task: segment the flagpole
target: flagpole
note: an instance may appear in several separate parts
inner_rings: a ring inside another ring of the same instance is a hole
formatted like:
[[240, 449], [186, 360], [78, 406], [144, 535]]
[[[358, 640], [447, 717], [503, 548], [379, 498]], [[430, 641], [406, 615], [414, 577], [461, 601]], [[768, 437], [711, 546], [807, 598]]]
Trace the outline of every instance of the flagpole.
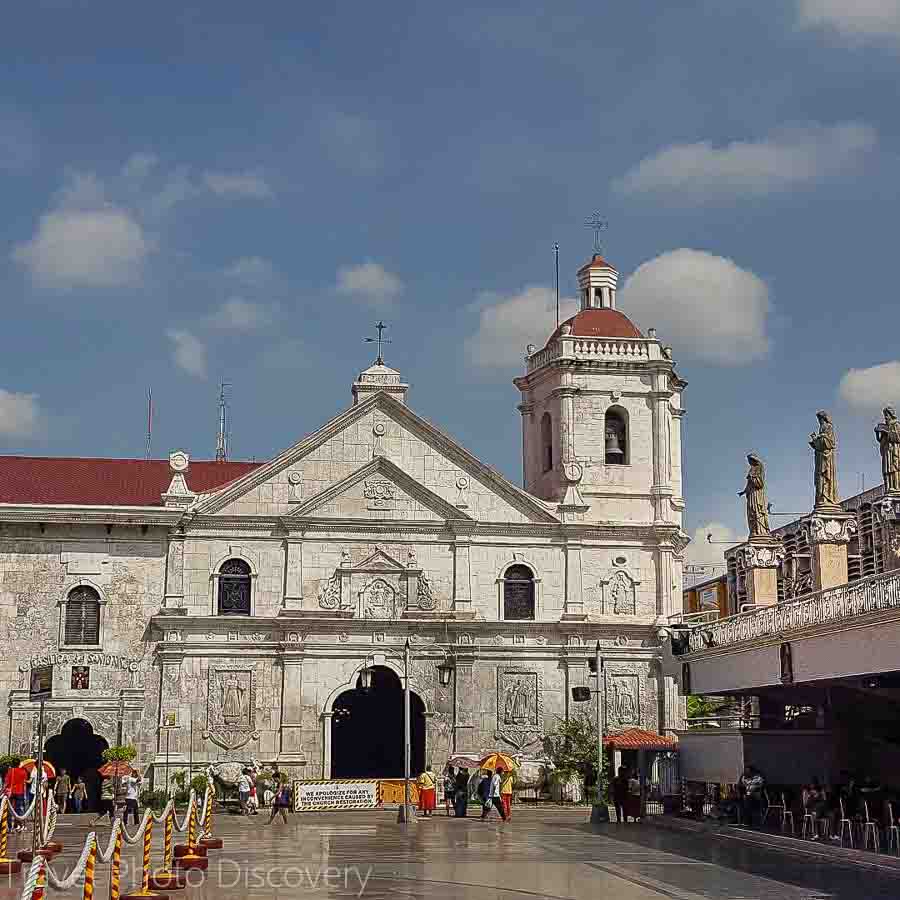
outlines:
[[148, 461], [152, 458], [152, 388], [148, 388], [148, 409], [147, 432], [147, 438], [146, 457]]
[[555, 242], [555, 264], [556, 298], [556, 326], [559, 327], [560, 321], [560, 311], [559, 288], [559, 244]]

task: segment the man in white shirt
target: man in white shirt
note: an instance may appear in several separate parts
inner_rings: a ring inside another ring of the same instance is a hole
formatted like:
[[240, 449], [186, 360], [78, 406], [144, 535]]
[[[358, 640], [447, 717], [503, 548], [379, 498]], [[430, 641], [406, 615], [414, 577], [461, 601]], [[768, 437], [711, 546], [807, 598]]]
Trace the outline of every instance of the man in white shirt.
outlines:
[[124, 824], [128, 824], [129, 812], [133, 813], [134, 821], [134, 825], [138, 824], [139, 819], [138, 810], [138, 793], [142, 780], [141, 776], [135, 770], [131, 775], [127, 775], [122, 778], [122, 783], [125, 790], [125, 809], [123, 819]]
[[492, 807], [497, 809], [503, 821], [507, 821], [501, 798], [501, 778], [498, 772], [494, 771], [491, 777], [484, 803], [481, 819], [483, 820], [487, 819]]
[[251, 784], [249, 770], [244, 769], [241, 774], [238, 780], [238, 792], [241, 812], [247, 816], [249, 813], [249, 803]]

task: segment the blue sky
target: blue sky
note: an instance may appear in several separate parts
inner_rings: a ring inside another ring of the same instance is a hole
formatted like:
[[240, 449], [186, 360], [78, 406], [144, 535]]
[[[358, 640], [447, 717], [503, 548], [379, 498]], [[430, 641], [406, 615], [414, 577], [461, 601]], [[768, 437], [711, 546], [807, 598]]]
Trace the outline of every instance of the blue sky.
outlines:
[[809, 437], [818, 407], [832, 409], [840, 437], [842, 493], [877, 483], [880, 468], [871, 430], [881, 404], [900, 401], [900, 309], [896, 301], [896, 215], [900, 198], [900, 122], [895, 107], [900, 58], [900, 0], [811, 0], [549, 5], [384, 4], [32, 2], [7, 11], [0, 46], [6, 76], [0, 86], [0, 289], [4, 307], [4, 358], [0, 378], [0, 449], [7, 453], [142, 456], [148, 385], [155, 398], [154, 450], [184, 447], [199, 458], [214, 452], [217, 381], [232, 381], [233, 457], [268, 457], [347, 405], [351, 379], [372, 357], [363, 340], [379, 317], [391, 325], [388, 358], [412, 384], [411, 405], [517, 481], [521, 429], [513, 384], [526, 342], [542, 343], [552, 329], [552, 245], [560, 242], [564, 295], [573, 296], [575, 270], [590, 253], [591, 236], [581, 223], [597, 208], [611, 222], [605, 252], [622, 273], [621, 309], [671, 343], [688, 387], [685, 447], [689, 532], [741, 530], [744, 453], [753, 448], [766, 459], [775, 510], [804, 511], [811, 500]]

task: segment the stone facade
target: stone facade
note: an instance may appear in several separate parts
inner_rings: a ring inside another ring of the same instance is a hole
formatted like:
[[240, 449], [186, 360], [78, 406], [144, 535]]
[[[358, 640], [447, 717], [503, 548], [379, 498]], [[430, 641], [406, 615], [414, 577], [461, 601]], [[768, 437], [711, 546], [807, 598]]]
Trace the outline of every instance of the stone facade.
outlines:
[[[648, 339], [648, 357], [625, 366], [569, 365], [564, 387], [575, 392], [569, 455], [552, 491], [528, 493], [500, 476], [411, 410], [398, 374], [384, 366], [357, 379], [352, 406], [278, 456], [217, 489], [195, 493], [187, 454], [172, 454], [172, 485], [151, 508], [0, 504], [0, 692], [8, 700], [7, 743], [13, 750], [32, 750], [35, 710], [26, 697], [25, 672], [33, 658], [53, 657], [57, 690], [48, 705], [48, 736], [72, 718], [84, 718], [112, 744], [120, 724], [125, 739], [137, 744], [143, 765], [172, 764], [255, 758], [304, 777], [330, 777], [335, 703], [368, 666], [385, 666], [402, 677], [404, 643], [411, 640], [411, 688], [424, 704], [427, 757], [439, 765], [447, 755], [498, 747], [539, 756], [542, 734], [573, 710], [570, 688], [590, 682], [588, 663], [599, 640], [603, 656], [606, 728], [637, 726], [660, 731], [681, 725], [681, 704], [673, 680], [662, 675], [655, 625], [680, 607], [682, 551], [680, 465], [680, 384], [655, 340]], [[66, 599], [79, 584], [94, 588], [101, 600], [100, 639], [95, 647], [65, 645]], [[631, 463], [614, 471], [602, 463], [603, 416], [612, 401], [628, 410]], [[249, 615], [219, 615], [225, 563], [238, 559], [249, 573]], [[527, 571], [535, 607], [532, 618], [508, 618], [504, 600], [508, 573]], [[524, 389], [538, 405], [558, 391], [560, 372], [532, 366]], [[450, 659], [452, 683], [441, 686], [437, 667]], [[89, 687], [76, 683], [73, 666], [89, 666]], [[534, 480], [526, 435], [526, 485]], [[179, 727], [168, 732], [160, 727], [174, 712]]]

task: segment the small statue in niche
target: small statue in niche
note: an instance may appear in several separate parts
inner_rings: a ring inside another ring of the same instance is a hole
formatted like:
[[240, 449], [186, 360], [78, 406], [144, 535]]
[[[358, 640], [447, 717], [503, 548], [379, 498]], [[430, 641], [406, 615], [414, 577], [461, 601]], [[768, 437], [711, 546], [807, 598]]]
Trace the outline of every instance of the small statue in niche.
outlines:
[[223, 718], [226, 724], [234, 724], [240, 721], [243, 715], [245, 689], [236, 673], [232, 673], [222, 678], [222, 702]]

